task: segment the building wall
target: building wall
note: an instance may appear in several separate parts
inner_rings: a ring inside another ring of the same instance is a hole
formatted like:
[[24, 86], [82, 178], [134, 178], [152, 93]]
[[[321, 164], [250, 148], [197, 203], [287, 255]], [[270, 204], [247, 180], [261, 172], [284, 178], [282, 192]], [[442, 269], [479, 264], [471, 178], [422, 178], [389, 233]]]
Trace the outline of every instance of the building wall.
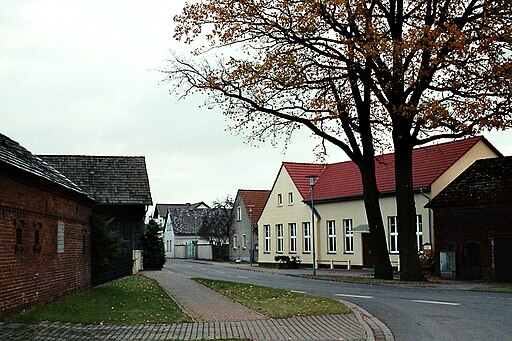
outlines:
[[477, 160], [487, 158], [499, 156], [483, 142], [480, 141], [474, 146], [462, 157], [456, 162], [445, 172], [437, 179], [432, 183], [431, 189], [432, 197], [434, 197], [443, 189], [450, 183], [459, 175]]
[[[310, 207], [301, 202], [304, 200], [295, 186], [286, 169], [282, 167], [262, 213], [258, 221], [258, 240], [259, 240], [258, 253], [259, 263], [275, 263], [275, 256], [280, 255], [277, 251], [277, 229], [276, 224], [282, 224], [284, 232], [283, 243], [284, 243], [283, 254], [286, 255], [299, 257], [302, 263], [307, 263], [312, 264], [312, 253], [304, 251], [302, 244], [303, 237], [302, 222], [311, 222], [312, 215]], [[291, 253], [286, 250], [290, 250], [289, 227], [289, 223], [296, 223], [297, 233], [297, 253]], [[265, 237], [265, 226], [270, 224], [271, 237], [270, 244], [270, 252], [265, 251], [266, 240]], [[293, 204], [288, 201], [289, 192], [293, 194]], [[278, 204], [278, 194], [281, 194], [282, 204]]]
[[[247, 212], [248, 211], [243, 201], [239, 195], [234, 204], [234, 210], [232, 230], [230, 234], [231, 238], [229, 242], [229, 260], [240, 260], [248, 262], [250, 261], [250, 251], [255, 249], [251, 246], [258, 243], [256, 234], [251, 235], [251, 218]], [[238, 210], [239, 206], [241, 213], [241, 219], [238, 219]]]
[[[23, 180], [16, 174], [12, 177], [0, 176], [0, 318], [30, 307], [53, 301], [62, 296], [90, 288], [91, 280], [90, 226], [89, 221], [92, 210], [92, 202], [86, 203], [77, 202], [73, 197], [61, 194], [58, 188], [43, 186], [39, 183]], [[21, 246], [16, 250], [18, 228], [21, 232]], [[36, 246], [36, 231], [39, 231], [39, 246]]]
[[[439, 252], [444, 251], [455, 251], [456, 259], [456, 274], [458, 278], [475, 279], [486, 279], [491, 280], [495, 279], [493, 259], [493, 243], [495, 236], [502, 234], [507, 234], [512, 237], [512, 205], [507, 207], [500, 206], [490, 207], [458, 208], [459, 207], [445, 208], [439, 208], [435, 210], [435, 216], [436, 220], [435, 229], [436, 241], [437, 241], [436, 264], [439, 264]], [[466, 248], [468, 243], [476, 243], [478, 246], [478, 259], [468, 256]], [[472, 258], [478, 265], [479, 271], [474, 272], [475, 266], [468, 263], [472, 261], [468, 258]]]
[[[303, 200], [284, 166], [277, 178], [269, 199], [258, 222], [259, 244], [259, 263], [275, 263], [275, 255], [299, 256], [302, 264], [312, 264], [312, 252], [304, 251], [304, 234], [303, 223], [311, 223], [312, 218], [310, 206], [303, 204]], [[315, 203], [315, 209], [318, 213], [315, 219], [315, 256], [319, 265], [330, 265], [332, 260], [334, 265], [347, 266], [349, 260], [351, 266], [363, 266], [363, 233], [353, 233], [353, 252], [346, 252], [345, 235], [343, 224], [343, 220], [352, 220], [352, 227], [355, 228], [361, 225], [367, 225], [366, 214], [363, 200], [348, 201], [327, 203]], [[415, 197], [417, 214], [421, 216], [422, 236], [422, 243], [431, 242], [431, 222], [430, 211], [423, 206], [429, 201], [424, 195], [417, 193]], [[380, 199], [383, 220], [389, 250], [390, 238], [388, 217], [396, 216], [396, 205], [394, 196], [388, 196]], [[328, 221], [334, 221], [336, 252], [329, 252], [328, 245]], [[277, 253], [277, 224], [283, 224], [283, 253]], [[290, 227], [291, 222], [296, 225], [296, 252], [290, 252]], [[265, 225], [270, 225], [270, 239], [271, 247], [270, 252], [265, 252]], [[393, 265], [398, 266], [398, 252], [390, 252], [390, 259]], [[291, 191], [294, 199], [292, 204], [288, 202], [288, 195]], [[278, 205], [278, 193], [282, 198], [282, 204]], [[427, 197], [431, 194], [426, 192]]]

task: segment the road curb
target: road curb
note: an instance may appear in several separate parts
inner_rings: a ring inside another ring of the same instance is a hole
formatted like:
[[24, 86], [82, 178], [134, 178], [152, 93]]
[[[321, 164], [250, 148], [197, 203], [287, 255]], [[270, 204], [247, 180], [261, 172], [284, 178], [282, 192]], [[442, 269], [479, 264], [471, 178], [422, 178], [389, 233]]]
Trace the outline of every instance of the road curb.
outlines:
[[394, 335], [388, 327], [381, 321], [363, 308], [353, 303], [346, 301], [338, 300], [346, 305], [353, 310], [358, 319], [361, 323], [367, 332], [368, 337], [367, 340], [370, 341], [384, 340], [387, 341], [395, 341]]

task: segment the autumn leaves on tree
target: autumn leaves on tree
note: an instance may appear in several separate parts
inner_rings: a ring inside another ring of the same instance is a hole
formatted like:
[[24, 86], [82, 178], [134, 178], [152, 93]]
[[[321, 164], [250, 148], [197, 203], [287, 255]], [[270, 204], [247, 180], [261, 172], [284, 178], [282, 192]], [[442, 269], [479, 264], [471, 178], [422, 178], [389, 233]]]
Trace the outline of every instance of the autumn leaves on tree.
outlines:
[[208, 93], [207, 104], [219, 106], [232, 121], [231, 129], [245, 132], [252, 142], [276, 142], [281, 138], [288, 139], [295, 129], [306, 127], [323, 142], [328, 141], [342, 149], [360, 168], [365, 192], [365, 204], [371, 235], [376, 278], [391, 278], [392, 274], [380, 210], [374, 165], [375, 151], [393, 148], [395, 153], [395, 168], [401, 280], [421, 280], [423, 276], [419, 265], [415, 235], [415, 207], [412, 184], [412, 148], [443, 138], [453, 138], [476, 134], [489, 129], [503, 129], [511, 127], [512, 59], [512, 3], [508, 0], [423, 0], [415, 1], [305, 0], [301, 1], [279, 0], [204, 0], [185, 6], [181, 14], [175, 17], [175, 38], [198, 46], [192, 56], [173, 55], [165, 72], [178, 93], [185, 96], [193, 92]]

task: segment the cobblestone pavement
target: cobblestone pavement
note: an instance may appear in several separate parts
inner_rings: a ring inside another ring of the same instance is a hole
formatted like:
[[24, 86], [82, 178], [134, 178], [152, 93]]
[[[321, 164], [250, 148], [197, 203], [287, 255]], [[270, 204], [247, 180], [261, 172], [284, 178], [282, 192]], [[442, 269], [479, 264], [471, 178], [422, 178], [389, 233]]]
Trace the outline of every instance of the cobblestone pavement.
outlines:
[[195, 282], [188, 278], [167, 270], [162, 271], [144, 272], [145, 275], [158, 281], [161, 285], [189, 314], [197, 322], [180, 324], [126, 325], [86, 325], [63, 323], [13, 324], [0, 323], [0, 340], [172, 340], [188, 340], [229, 338], [238, 339], [265, 340], [394, 340], [392, 333], [385, 325], [362, 308], [348, 302], [343, 302], [353, 309], [353, 314], [328, 315], [279, 319], [269, 319]]

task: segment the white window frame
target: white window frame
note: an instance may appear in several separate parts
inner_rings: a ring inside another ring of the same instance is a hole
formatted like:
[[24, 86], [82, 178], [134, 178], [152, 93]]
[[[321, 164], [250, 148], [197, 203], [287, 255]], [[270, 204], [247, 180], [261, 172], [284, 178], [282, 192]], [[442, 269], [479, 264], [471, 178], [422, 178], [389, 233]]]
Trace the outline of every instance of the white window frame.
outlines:
[[398, 247], [398, 231], [397, 216], [388, 216], [388, 220], [389, 242], [389, 252], [395, 254], [399, 252]]
[[233, 249], [236, 250], [237, 248], [237, 235], [235, 235], [237, 234], [233, 235]]
[[247, 239], [246, 234], [243, 234], [242, 237], [242, 246], [244, 250], [247, 248]]
[[293, 205], [294, 203], [293, 198], [293, 194], [294, 193], [290, 192], [288, 194], [288, 205]]
[[269, 253], [271, 250], [271, 229], [270, 225], [264, 225], [265, 233], [265, 252]]
[[242, 211], [241, 206], [238, 206], [237, 209], [237, 221], [241, 221], [242, 219]]
[[418, 251], [422, 251], [423, 241], [423, 232], [422, 215], [416, 215], [416, 236]]
[[296, 253], [297, 251], [297, 233], [296, 224], [294, 223], [288, 223], [289, 227], [290, 243], [290, 253]]
[[303, 231], [303, 252], [306, 253], [310, 253], [311, 251], [311, 226], [310, 222], [304, 222], [302, 223]]
[[282, 206], [283, 202], [282, 198], [282, 194], [280, 193], [278, 193], [277, 196], [277, 204], [278, 206]]
[[345, 253], [354, 253], [354, 240], [353, 223], [352, 219], [343, 219], [343, 226], [345, 238], [344, 237], [345, 243]]
[[283, 253], [284, 251], [284, 235], [283, 224], [276, 224], [277, 245], [277, 248], [276, 252], [279, 253]]
[[329, 220], [326, 222], [327, 226], [327, 237], [328, 235], [327, 243], [328, 241], [327, 249], [328, 253], [336, 253], [336, 227], [335, 220]]

